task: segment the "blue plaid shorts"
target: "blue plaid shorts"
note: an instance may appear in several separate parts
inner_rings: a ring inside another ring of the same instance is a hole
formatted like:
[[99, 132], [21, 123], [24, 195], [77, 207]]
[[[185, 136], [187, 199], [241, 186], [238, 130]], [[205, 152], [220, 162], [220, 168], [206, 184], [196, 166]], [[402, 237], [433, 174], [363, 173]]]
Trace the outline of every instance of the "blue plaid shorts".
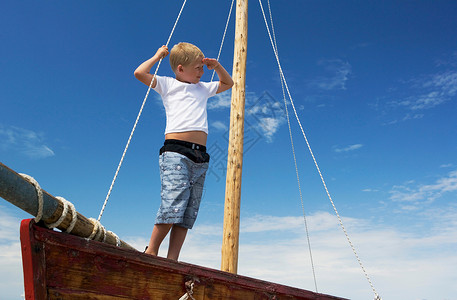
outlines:
[[161, 183], [161, 205], [157, 214], [156, 224], [175, 224], [182, 227], [190, 229], [193, 227], [197, 216], [204, 188], [204, 182], [209, 163], [208, 162], [200, 163], [196, 163], [181, 153], [165, 151], [159, 156], [159, 160]]

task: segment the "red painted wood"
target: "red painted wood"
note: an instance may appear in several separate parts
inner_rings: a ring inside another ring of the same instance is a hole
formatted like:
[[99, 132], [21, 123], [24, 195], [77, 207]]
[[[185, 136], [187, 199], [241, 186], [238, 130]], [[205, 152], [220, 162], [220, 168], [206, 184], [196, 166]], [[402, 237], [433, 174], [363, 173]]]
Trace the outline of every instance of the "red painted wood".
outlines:
[[21, 239], [23, 252], [24, 280], [26, 292], [26, 299], [172, 299], [179, 299], [185, 292], [185, 282], [190, 279], [196, 279], [194, 290], [195, 299], [204, 300], [221, 299], [260, 300], [264, 299], [331, 300], [344, 299], [338, 297], [316, 293], [207, 268], [148, 255], [135, 251], [127, 250], [39, 227], [31, 220], [23, 220], [21, 227]]
[[33, 231], [32, 227], [34, 223], [33, 219], [27, 219], [21, 221], [20, 232], [21, 248], [22, 252], [25, 299], [30, 300], [36, 299], [37, 300], [46, 299], [47, 293], [46, 294], [45, 267], [43, 246], [34, 242]]

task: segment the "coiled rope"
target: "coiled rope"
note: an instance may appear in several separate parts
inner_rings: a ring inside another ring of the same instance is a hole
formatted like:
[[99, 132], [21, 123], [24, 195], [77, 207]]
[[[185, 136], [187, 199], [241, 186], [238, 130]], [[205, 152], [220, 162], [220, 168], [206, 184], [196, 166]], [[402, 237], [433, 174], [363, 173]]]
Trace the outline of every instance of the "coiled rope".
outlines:
[[[54, 198], [58, 199], [64, 207], [61, 215], [57, 221], [53, 223], [49, 224], [45, 224], [46, 227], [50, 229], [56, 228], [60, 226], [67, 216], [69, 209], [72, 214], [72, 218], [69, 226], [67, 227], [66, 232], [69, 233], [73, 230], [77, 220], [77, 213], [75, 208], [73, 204], [62, 197], [59, 196]], [[34, 186], [37, 194], [38, 203], [38, 207], [35, 219], [33, 220], [37, 223], [41, 221], [43, 216], [43, 206], [44, 208], [43, 192], [41, 187], [37, 181], [32, 177], [26, 174], [20, 174], [21, 176]]]
[[[150, 92], [153, 83], [161, 64], [163, 58], [161, 58], [158, 63], [154, 74], [141, 106], [133, 127], [122, 155], [114, 176], [103, 205], [98, 218], [97, 221], [100, 221], [106, 207], [109, 198], [121, 167], [125, 156], [128, 149], [135, 130]], [[171, 32], [165, 45], [168, 46], [173, 34], [181, 15], [187, 1], [188, 0], [184, 0]]]
[[40, 185], [39, 184], [34, 178], [26, 174], [20, 173], [21, 176], [34, 186], [37, 194], [38, 206], [36, 215], [34, 221], [37, 223], [41, 221], [43, 214], [43, 208], [44, 204], [43, 197], [43, 192]]
[[63, 211], [59, 219], [54, 223], [47, 225], [49, 229], [50, 228], [55, 228], [59, 226], [67, 216], [69, 210], [70, 210], [72, 214], [72, 218], [70, 224], [67, 228], [65, 232], [67, 233], [71, 233], [77, 221], [77, 213], [74, 205], [63, 197], [57, 195], [56, 199], [60, 200], [64, 207]]
[[[66, 218], [69, 211], [71, 211], [72, 217], [69, 225], [65, 231], [67, 233], [71, 233], [74, 228], [77, 221], [77, 212], [74, 205], [63, 197], [57, 196], [56, 199], [61, 202], [63, 206], [63, 210], [59, 218], [56, 222], [49, 224], [43, 223], [47, 228], [52, 229], [59, 227]], [[104, 242], [106, 241], [106, 233], [109, 233], [116, 238], [116, 246], [121, 246], [121, 240], [115, 233], [111, 231], [107, 231], [103, 225], [96, 219], [90, 218], [89, 220], [92, 222], [93, 226], [92, 232], [89, 237], [85, 238], [88, 240], [94, 240]], [[34, 220], [37, 223], [41, 221], [43, 216], [44, 201], [43, 196], [43, 191], [41, 187], [37, 181], [32, 177], [26, 174], [20, 174], [23, 178], [33, 185], [37, 193], [38, 205], [36, 216]]]
[[296, 118], [306, 143], [320, 177], [327, 195], [331, 203], [337, 217], [340, 225], [353, 252], [367, 280], [370, 285], [375, 296], [375, 300], [381, 299], [374, 286], [365, 268], [362, 263], [352, 242], [343, 223], [341, 218], [329, 192], [326, 184], [317, 162], [311, 148], [306, 135], [304, 131], [297, 113], [294, 103], [283, 72], [275, 45], [274, 40], [270, 31], [264, 9], [261, 0], [259, 0], [259, 4], [262, 12], [270, 42], [272, 46], [278, 66], [279, 72], [285, 87], [294, 112]]

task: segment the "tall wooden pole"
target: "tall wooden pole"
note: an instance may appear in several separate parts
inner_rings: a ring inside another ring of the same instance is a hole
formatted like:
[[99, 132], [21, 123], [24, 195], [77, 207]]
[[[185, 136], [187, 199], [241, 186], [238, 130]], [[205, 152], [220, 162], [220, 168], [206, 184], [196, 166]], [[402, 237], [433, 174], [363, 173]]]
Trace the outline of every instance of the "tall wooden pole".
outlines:
[[232, 77], [234, 81], [234, 86], [232, 87], [231, 108], [229, 141], [226, 184], [223, 239], [222, 250], [221, 270], [237, 274], [239, 239], [240, 215], [241, 184], [243, 153], [244, 127], [245, 91], [246, 66], [247, 48], [248, 0], [237, 0], [234, 57]]

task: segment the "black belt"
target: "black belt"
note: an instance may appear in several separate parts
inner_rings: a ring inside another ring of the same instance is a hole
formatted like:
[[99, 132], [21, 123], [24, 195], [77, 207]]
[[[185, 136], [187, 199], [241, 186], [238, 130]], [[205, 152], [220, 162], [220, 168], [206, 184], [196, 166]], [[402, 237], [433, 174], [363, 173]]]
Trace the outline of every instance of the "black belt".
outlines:
[[171, 144], [180, 145], [190, 149], [194, 149], [199, 150], [202, 152], [206, 152], [206, 147], [202, 145], [190, 142], [180, 140], [172, 139], [166, 139], [164, 143], [164, 145], [169, 145]]
[[166, 152], [175, 152], [181, 154], [185, 156], [191, 160], [196, 163], [207, 163], [210, 159], [210, 155], [206, 151], [206, 147], [202, 145], [180, 140], [167, 139], [164, 143], [164, 146], [160, 149], [159, 153], [160, 155]]

